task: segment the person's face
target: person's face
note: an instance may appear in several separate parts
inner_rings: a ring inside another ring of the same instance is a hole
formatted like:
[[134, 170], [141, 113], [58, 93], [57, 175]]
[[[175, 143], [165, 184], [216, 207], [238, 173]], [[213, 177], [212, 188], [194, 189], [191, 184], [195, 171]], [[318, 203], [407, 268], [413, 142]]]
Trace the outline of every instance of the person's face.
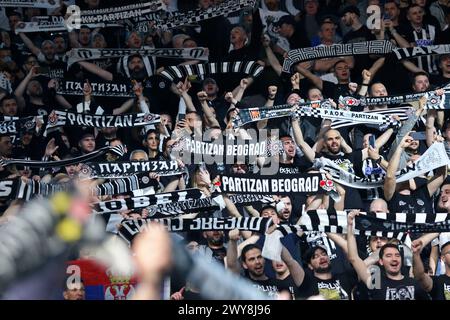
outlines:
[[45, 57], [48, 61], [50, 61], [54, 60], [55, 54], [55, 47], [51, 44], [47, 42], [42, 47], [42, 51]]
[[95, 36], [93, 40], [93, 48], [106, 48], [107, 46], [107, 44], [104, 38], [100, 36]]
[[65, 53], [66, 49], [66, 43], [63, 37], [58, 37], [54, 39], [55, 49], [56, 53], [61, 54]]
[[200, 118], [197, 114], [191, 113], [185, 116], [186, 121], [188, 125], [191, 129], [192, 130], [196, 127], [200, 127], [202, 126], [202, 122]]
[[256, 277], [261, 277], [264, 273], [264, 265], [265, 259], [262, 257], [261, 250], [255, 248], [250, 250], [245, 253], [245, 258], [243, 262], [243, 266], [245, 270], [246, 268], [250, 274]]
[[27, 87], [28, 94], [33, 97], [41, 97], [43, 93], [43, 90], [41, 85], [37, 80], [34, 80], [30, 81]]
[[353, 14], [348, 12], [344, 14], [341, 19], [345, 26], [349, 26], [348, 27], [352, 25], [353, 23]]
[[380, 97], [387, 96], [388, 94], [386, 88], [383, 84], [379, 83], [376, 83], [372, 85], [371, 90], [371, 96], [374, 97]]
[[391, 19], [392, 20], [396, 19], [399, 15], [400, 11], [397, 7], [395, 3], [389, 2], [391, 3], [386, 3], [384, 6], [385, 13], [388, 14]]
[[197, 47], [197, 43], [194, 40], [190, 39], [183, 42], [183, 47], [186, 48], [195, 48]]
[[9, 17], [9, 22], [10, 28], [13, 32], [15, 29], [16, 24], [20, 21], [20, 17], [16, 15], [14, 15]]
[[441, 259], [447, 267], [450, 267], [450, 245], [446, 245], [446, 246], [442, 248], [441, 253]]
[[158, 149], [159, 144], [159, 140], [156, 134], [155, 133], [151, 133], [147, 136], [146, 143], [148, 148], [152, 151], [157, 151]]
[[308, 100], [312, 101], [323, 100], [323, 96], [320, 90], [318, 89], [310, 89], [308, 93]]
[[339, 153], [341, 148], [341, 137], [338, 131], [334, 130], [329, 130], [331, 131], [328, 131], [325, 137], [325, 144], [327, 148], [330, 153], [335, 154]]
[[133, 57], [129, 63], [128, 64], [129, 69], [134, 72], [138, 72], [144, 69], [145, 67], [143, 62], [141, 58], [137, 57]]
[[401, 256], [399, 251], [395, 248], [390, 248], [390, 247], [385, 249], [383, 254], [382, 259], [379, 260], [380, 265], [382, 265], [385, 269], [387, 274], [392, 275], [394, 276], [399, 274], [401, 269]]
[[366, 134], [365, 136], [364, 134], [363, 141], [363, 148], [368, 148], [369, 144], [369, 139], [372, 134]]
[[418, 5], [423, 8], [424, 8], [426, 4], [426, 0], [414, 0], [413, 3]]
[[84, 46], [88, 46], [90, 42], [90, 37], [91, 33], [90, 29], [86, 28], [81, 28], [79, 34], [79, 40], [80, 44]]
[[449, 74], [450, 72], [450, 55], [445, 55], [447, 56], [441, 57], [440, 66], [443, 72], [444, 73]]
[[292, 25], [287, 23], [284, 23], [279, 27], [278, 32], [282, 37], [289, 37], [290, 33], [292, 30]]
[[[406, 141], [411, 143], [407, 149], [408, 150], [416, 151], [419, 147], [420, 145], [420, 141], [411, 139], [407, 139]], [[410, 160], [414, 162], [415, 161], [421, 156], [418, 155], [414, 155], [410, 157]]]
[[15, 99], [5, 99], [2, 104], [2, 112], [4, 116], [16, 116], [17, 114], [18, 106], [17, 108], [17, 103]]
[[244, 32], [241, 27], [240, 29], [236, 27], [232, 29], [230, 33], [230, 42], [233, 44], [239, 43], [243, 43], [244, 42], [246, 37]]
[[0, 61], [5, 61], [5, 58], [12, 58], [11, 55], [11, 50], [7, 49], [1, 49], [0, 52]]
[[28, 73], [32, 67], [35, 66], [39, 66], [39, 64], [38, 60], [34, 57], [29, 57], [26, 61], [25, 65], [24, 63], [25, 69]]
[[29, 132], [25, 132], [21, 137], [21, 139], [22, 145], [26, 146], [30, 145], [31, 142], [33, 137], [33, 134]]
[[343, 62], [342, 63], [338, 63], [335, 67], [334, 71], [335, 75], [338, 80], [343, 81], [348, 80], [350, 75], [350, 69], [347, 63]]
[[95, 140], [93, 136], [87, 136], [80, 141], [79, 145], [81, 149], [84, 153], [89, 153], [94, 151], [96, 146]]
[[69, 165], [65, 166], [65, 168], [66, 172], [69, 177], [73, 177], [77, 175], [80, 169], [80, 165], [76, 164], [71, 164], [73, 165]]
[[0, 138], [0, 155], [4, 157], [10, 157], [12, 153], [13, 146], [11, 142], [11, 138], [9, 136], [5, 136]]
[[268, 218], [272, 218], [273, 223], [275, 224], [279, 224], [280, 222], [280, 220], [276, 212], [277, 211], [272, 208], [265, 208], [265, 209], [261, 211], [261, 216], [264, 217]]
[[206, 231], [205, 233], [204, 231], [204, 236], [209, 244], [214, 246], [223, 245], [223, 239], [224, 235], [223, 231]]
[[67, 300], [85, 300], [85, 289], [83, 284], [82, 283], [79, 283], [75, 284], [69, 284], [69, 288], [64, 291], [64, 299]]
[[324, 40], [328, 41], [332, 41], [334, 40], [335, 32], [335, 25], [332, 23], [323, 23], [320, 30], [320, 35], [323, 41]]
[[292, 211], [292, 205], [290, 197], [284, 197], [280, 200], [284, 202], [284, 207], [280, 213], [280, 215], [284, 220], [288, 220], [290, 218]]
[[211, 81], [209, 82], [208, 82], [203, 85], [203, 89], [207, 94], [208, 96], [212, 96], [216, 95], [218, 91], [218, 87], [216, 83]]
[[422, 8], [418, 7], [413, 7], [408, 10], [407, 19], [412, 23], [419, 25], [421, 25], [423, 21], [423, 17], [424, 13]]
[[388, 239], [386, 237], [382, 237], [374, 236], [370, 238], [370, 249], [374, 252], [378, 249], [379, 249], [384, 245], [387, 243]]
[[273, 11], [274, 11], [278, 10], [279, 4], [279, 0], [265, 0], [265, 3], [268, 9], [268, 10]]
[[284, 137], [280, 139], [282, 143], [285, 154], [289, 157], [287, 158], [292, 158], [295, 156], [296, 150], [294, 140], [293, 142], [292, 138], [286, 137]]
[[281, 275], [285, 273], [288, 269], [287, 265], [282, 261], [272, 261], [272, 266], [273, 268], [276, 273]]
[[199, 7], [203, 9], [207, 9], [208, 8], [212, 5], [213, 5], [213, 1], [211, 0], [199, 0]]
[[135, 152], [131, 158], [130, 160], [133, 161], [147, 161], [148, 158], [146, 153], [142, 152]]
[[235, 164], [232, 166], [232, 170], [233, 174], [245, 174], [247, 172], [248, 168], [246, 164]]
[[288, 104], [293, 105], [297, 104], [300, 100], [301, 98], [298, 94], [294, 93], [293, 93], [289, 95], [287, 101]]
[[327, 253], [324, 249], [318, 248], [314, 253], [310, 260], [309, 265], [310, 269], [314, 271], [316, 273], [327, 273], [330, 271], [331, 267], [330, 261]]
[[418, 75], [420, 76], [416, 76], [414, 81], [413, 88], [415, 92], [424, 92], [428, 90], [430, 84], [429, 81], [428, 77], [424, 75]]
[[137, 32], [132, 32], [127, 41], [127, 44], [129, 48], [140, 48], [142, 45], [142, 40], [140, 36]]
[[316, 1], [307, 1], [305, 5], [305, 10], [307, 15], [316, 15], [318, 10], [318, 2]]
[[371, 203], [369, 211], [371, 212], [380, 213], [385, 213], [389, 212], [387, 205], [384, 201], [375, 200]]
[[450, 200], [450, 184], [446, 184], [441, 187], [441, 189], [440, 196], [438, 202], [438, 208], [442, 210], [445, 210], [450, 211], [446, 209], [446, 206], [448, 206], [447, 202]]
[[3, 43], [4, 43], [7, 48], [11, 47], [11, 39], [8, 33], [9, 32], [3, 31], [1, 31], [0, 34], [1, 39]]

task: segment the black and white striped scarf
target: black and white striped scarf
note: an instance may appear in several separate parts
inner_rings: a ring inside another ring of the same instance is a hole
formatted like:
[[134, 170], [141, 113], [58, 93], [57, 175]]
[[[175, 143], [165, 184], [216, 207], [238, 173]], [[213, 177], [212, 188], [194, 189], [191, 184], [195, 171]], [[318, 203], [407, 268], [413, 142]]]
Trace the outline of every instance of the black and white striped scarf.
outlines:
[[200, 8], [198, 9], [185, 12], [176, 12], [172, 14], [168, 12], [158, 13], [156, 17], [150, 17], [157, 22], [156, 23], [155, 27], [165, 30], [180, 27], [185, 25], [194, 24], [205, 20], [235, 12], [248, 7], [254, 8], [256, 0], [226, 0], [217, 5], [212, 6], [205, 10]]
[[257, 232], [263, 234], [264, 234], [273, 223], [271, 218], [253, 217], [225, 218], [204, 218], [184, 219], [181, 217], [176, 218], [147, 219], [127, 220], [123, 221], [118, 231], [119, 236], [130, 244], [135, 236], [142, 231], [144, 231], [149, 223], [159, 223], [165, 226], [169, 232], [209, 231], [215, 230], [222, 231], [227, 231], [235, 229]]
[[82, 165], [79, 175], [81, 179], [104, 178], [121, 178], [130, 176], [139, 173], [147, 173], [152, 172], [156, 173], [160, 176], [166, 176], [179, 175], [185, 172], [184, 168], [180, 167], [177, 161], [132, 161], [128, 162], [100, 162], [86, 163]]
[[180, 191], [169, 192], [156, 194], [145, 196], [134, 197], [123, 199], [119, 199], [99, 202], [92, 204], [93, 210], [92, 212], [97, 214], [122, 211], [126, 210], [143, 209], [148, 207], [154, 205], [183, 201], [187, 199], [201, 199], [207, 196], [199, 189], [192, 188], [194, 189], [187, 189]]
[[[435, 169], [446, 165], [450, 162], [447, 156], [444, 144], [442, 143], [433, 143], [417, 161], [396, 172], [396, 183], [404, 182], [424, 174]], [[382, 187], [384, 183], [385, 174], [372, 175], [364, 177], [359, 177], [352, 173], [345, 171], [331, 160], [323, 157], [314, 160], [314, 168], [321, 168], [330, 174], [335, 182], [350, 187], [358, 189], [370, 189], [380, 187]]]
[[87, 127], [97, 128], [126, 127], [130, 128], [138, 126], [143, 126], [153, 124], [160, 123], [160, 115], [149, 113], [126, 114], [120, 115], [96, 115], [55, 110], [54, 110], [47, 116], [46, 132], [50, 132], [58, 127], [64, 126]]
[[31, 131], [36, 129], [36, 124], [38, 120], [42, 122], [43, 122], [43, 116], [32, 116], [30, 117], [21, 118], [15, 117], [11, 117], [11, 120], [8, 120], [0, 121], [0, 132], [1, 134], [6, 133], [18, 133], [27, 131]]
[[1, 2], [1, 6], [3, 7], [24, 8], [38, 8], [53, 9], [57, 8], [60, 4], [59, 5], [59, 1], [49, 0], [2, 0]]
[[[387, 237], [409, 242], [408, 237], [409, 233], [443, 232], [450, 231], [450, 214], [446, 213], [439, 213], [435, 214], [429, 213], [418, 213], [414, 214], [396, 213], [362, 213], [355, 217], [354, 226], [354, 232], [358, 235]], [[284, 235], [301, 231], [317, 231], [344, 234], [347, 233], [347, 211], [317, 210], [311, 210], [303, 213], [300, 219], [300, 225], [279, 225], [278, 230]]]
[[170, 66], [166, 67], [164, 71], [162, 71], [160, 75], [168, 80], [173, 82], [177, 79], [183, 79], [188, 76], [197, 75], [202, 78], [207, 75], [211, 74], [228, 73], [243, 73], [251, 76], [256, 77], [262, 73], [264, 67], [254, 61], [237, 61], [233, 62], [226, 62], [216, 63], [200, 64], [186, 65]]
[[[135, 97], [130, 84], [129, 83], [109, 82], [89, 82], [92, 89], [92, 96], [125, 97]], [[83, 90], [84, 82], [78, 81], [64, 80], [60, 80], [59, 86], [57, 92], [58, 94], [63, 95], [84, 95]]]
[[111, 48], [101, 49], [91, 49], [79, 48], [70, 50], [67, 54], [68, 60], [67, 59], [68, 68], [74, 63], [80, 61], [92, 60], [110, 58], [118, 58], [138, 54], [143, 57], [148, 56], [167, 58], [184, 59], [193, 59], [207, 61], [208, 59], [208, 51], [204, 48], [198, 47], [200, 48], [156, 48], [144, 47], [141, 49], [115, 49]]
[[291, 50], [288, 53], [284, 61], [282, 71], [288, 73], [294, 72], [292, 67], [299, 62], [325, 58], [331, 58], [343, 56], [365, 55], [374, 54], [382, 54], [382, 55], [391, 53], [394, 48], [396, 48], [390, 41], [384, 40], [374, 40], [370, 41], [342, 44], [337, 44], [329, 46], [322, 46], [303, 48]]
[[109, 146], [106, 146], [87, 154], [77, 157], [70, 159], [55, 161], [41, 161], [18, 159], [0, 159], [0, 166], [17, 165], [33, 167], [44, 168], [58, 167], [81, 163], [84, 162], [88, 162], [96, 158], [104, 155], [109, 152], [116, 154], [120, 157], [125, 154], [125, 150], [123, 145], [118, 145], [113, 147]]

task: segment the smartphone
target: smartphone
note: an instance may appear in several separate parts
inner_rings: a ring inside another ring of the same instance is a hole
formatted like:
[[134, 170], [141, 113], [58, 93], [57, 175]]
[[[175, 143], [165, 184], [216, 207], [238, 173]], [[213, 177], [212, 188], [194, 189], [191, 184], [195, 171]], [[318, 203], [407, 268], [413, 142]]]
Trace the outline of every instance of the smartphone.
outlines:
[[369, 145], [373, 148], [375, 148], [375, 139], [376, 141], [375, 135], [371, 135], [369, 138]]
[[409, 135], [415, 140], [426, 140], [426, 133], [424, 132], [413, 132]]
[[388, 13], [384, 13], [383, 19], [386, 20], [391, 20], [391, 18], [389, 14]]
[[178, 121], [184, 120], [186, 115], [184, 113], [180, 113], [179, 115], [178, 113]]

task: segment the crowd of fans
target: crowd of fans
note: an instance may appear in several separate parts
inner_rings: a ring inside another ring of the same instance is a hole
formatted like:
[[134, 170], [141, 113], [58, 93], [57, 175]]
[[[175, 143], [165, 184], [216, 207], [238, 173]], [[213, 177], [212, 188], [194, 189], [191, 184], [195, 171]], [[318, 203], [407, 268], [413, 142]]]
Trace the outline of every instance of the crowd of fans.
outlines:
[[[82, 10], [127, 5], [139, 1], [79, 0], [66, 2], [58, 9], [18, 8], [0, 8], [0, 114], [6, 117], [48, 116], [53, 109], [90, 114], [116, 115], [149, 111], [161, 116], [161, 124], [136, 128], [62, 128], [45, 136], [36, 134], [35, 129], [13, 137], [6, 133], [0, 133], [0, 156], [5, 159], [14, 158], [52, 161], [77, 157], [110, 145], [125, 145], [128, 153], [120, 159], [110, 155], [93, 161], [138, 161], [171, 160], [171, 148], [183, 134], [210, 139], [225, 133], [234, 117], [242, 109], [328, 99], [338, 100], [340, 96], [360, 95], [374, 97], [431, 91], [441, 89], [450, 82], [450, 54], [420, 57], [399, 62], [388, 56], [364, 55], [318, 59], [297, 64], [293, 73], [287, 77], [281, 72], [283, 61], [289, 50], [384, 39], [399, 47], [427, 46], [450, 43], [450, 2], [445, 0], [431, 1], [421, 0], [391, 1], [261, 0], [252, 8], [247, 8], [228, 16], [221, 16], [171, 30], [156, 30], [150, 21], [145, 31], [128, 24], [94, 29], [84, 25], [70, 32], [14, 32], [19, 23], [32, 21], [35, 16], [64, 15], [68, 4], [77, 4]], [[261, 121], [244, 126], [232, 134], [243, 135], [246, 129], [277, 129], [284, 153], [270, 160], [278, 162], [280, 174], [306, 173], [312, 167], [315, 158], [326, 157], [344, 169], [361, 177], [385, 173], [384, 188], [358, 189], [335, 184], [341, 200], [335, 201], [327, 195], [274, 195], [274, 203], [237, 208], [228, 200], [224, 210], [201, 210], [196, 217], [271, 217], [276, 224], [297, 224], [303, 209], [349, 210], [347, 235], [318, 232], [293, 233], [282, 239], [282, 261], [271, 261], [262, 257], [265, 235], [235, 230], [226, 234], [221, 231], [189, 232], [178, 235], [186, 241], [189, 250], [205, 256], [252, 282], [255, 289], [275, 298], [286, 289], [291, 299], [305, 299], [316, 295], [324, 299], [378, 299], [382, 300], [427, 299], [450, 300], [450, 235], [433, 233], [411, 235], [413, 240], [411, 248], [393, 238], [354, 236], [351, 226], [358, 212], [428, 213], [450, 212], [449, 185], [446, 166], [402, 183], [396, 183], [395, 172], [416, 161], [434, 143], [443, 143], [450, 156], [450, 122], [448, 110], [425, 110], [423, 99], [403, 105], [413, 108], [409, 118], [402, 123], [400, 129], [361, 124], [334, 130], [327, 119], [308, 117], [288, 117]], [[144, 48], [208, 48], [210, 62], [256, 61], [265, 67], [263, 73], [255, 78], [242, 74], [219, 74], [189, 77], [171, 82], [159, 74], [170, 65], [203, 63], [196, 60], [182, 60], [138, 55], [76, 62], [67, 68], [66, 54], [73, 48], [122, 48], [137, 49]], [[184, 164], [188, 172], [182, 175], [162, 177], [150, 172], [149, 177], [157, 182], [154, 188], [156, 193], [198, 188], [208, 196], [217, 171], [214, 165]], [[52, 184], [76, 179], [82, 164], [44, 169], [15, 166], [0, 167], [0, 179], [30, 179]], [[150, 246], [149, 241], [171, 241], [162, 230], [156, 229], [155, 234], [131, 248], [142, 253], [151, 250], [157, 266], [142, 258], [143, 282], [158, 283], [156, 274], [169, 270], [170, 260], [159, 257], [170, 255], [170, 246]], [[99, 82], [126, 83], [135, 97], [96, 96], [91, 84]], [[171, 299], [207, 299], [194, 284], [176, 278], [172, 283]], [[220, 0], [163, 0], [170, 12], [209, 8], [225, 1]], [[0, 224], [7, 225], [24, 204], [23, 199], [0, 199]], [[149, 212], [144, 210], [112, 213], [106, 231], [117, 234], [117, 226], [123, 219], [147, 219]], [[257, 173], [258, 165], [238, 162], [221, 169], [229, 173]], [[82, 96], [58, 93], [65, 80], [83, 83]], [[369, 5], [380, 6], [381, 21], [377, 29], [367, 28], [370, 13], [365, 12]], [[369, 268], [374, 265], [382, 268], [379, 288], [367, 288], [370, 276]], [[64, 299], [85, 299], [83, 283], [79, 287], [65, 287]], [[385, 110], [392, 105], [378, 105], [355, 111]], [[104, 201], [125, 196], [101, 196], [92, 201]], [[155, 298], [150, 294], [137, 292], [136, 298]], [[376, 143], [370, 144], [373, 135]]]

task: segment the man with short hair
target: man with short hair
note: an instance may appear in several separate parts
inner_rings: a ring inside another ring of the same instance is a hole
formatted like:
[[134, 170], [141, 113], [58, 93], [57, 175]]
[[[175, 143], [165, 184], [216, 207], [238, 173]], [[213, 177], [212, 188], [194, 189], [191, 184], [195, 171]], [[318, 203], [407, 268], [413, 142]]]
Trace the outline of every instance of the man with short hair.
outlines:
[[1, 100], [0, 108], [0, 112], [3, 116], [7, 116], [12, 117], [18, 116], [18, 106], [15, 97], [11, 96], [12, 95], [8, 95]]
[[359, 257], [354, 233], [353, 226], [355, 215], [360, 214], [356, 210], [349, 213], [347, 221], [347, 236], [348, 258], [357, 273], [359, 278], [368, 288], [369, 296], [371, 300], [429, 300], [429, 297], [416, 280], [406, 277], [401, 273], [402, 263], [401, 253], [397, 245], [389, 242], [380, 248], [379, 257], [379, 263], [383, 268], [381, 271], [374, 274], [378, 278], [374, 279], [371, 278], [371, 273], [363, 260]]
[[85, 287], [83, 281], [81, 280], [77, 282], [73, 283], [68, 283], [68, 279], [65, 284], [65, 288], [63, 294], [64, 300], [84, 300], [86, 299], [85, 292]]
[[84, 155], [93, 152], [96, 148], [96, 143], [94, 135], [92, 132], [86, 132], [81, 135], [81, 136], [79, 140], [78, 147], [83, 156]]

